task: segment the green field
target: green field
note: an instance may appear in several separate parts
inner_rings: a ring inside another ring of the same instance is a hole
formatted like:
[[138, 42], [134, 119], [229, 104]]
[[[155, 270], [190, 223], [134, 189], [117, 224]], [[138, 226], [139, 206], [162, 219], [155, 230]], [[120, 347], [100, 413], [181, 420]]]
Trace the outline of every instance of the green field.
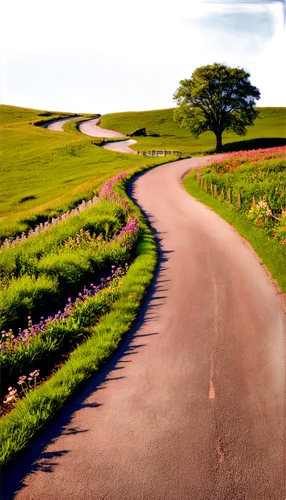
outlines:
[[[101, 148], [96, 145], [96, 140], [78, 132], [71, 124], [67, 124], [65, 133], [44, 129], [33, 124], [48, 117], [44, 116], [47, 112], [2, 105], [0, 109], [1, 167], [0, 208], [0, 233], [2, 241], [5, 237], [13, 236], [50, 217], [55, 216], [71, 208], [81, 200], [89, 198], [106, 180], [115, 174], [124, 171], [130, 172], [141, 167], [162, 163], [162, 158], [161, 160], [110, 152]], [[53, 113], [50, 119], [62, 116], [68, 116], [68, 113]]]
[[[214, 150], [215, 146], [215, 137], [213, 133], [209, 132], [204, 133], [199, 139], [192, 138], [187, 130], [180, 128], [173, 120], [173, 109], [167, 109], [152, 111], [118, 113], [104, 115], [101, 120], [101, 126], [105, 128], [112, 129], [127, 134], [131, 134], [136, 130], [146, 127], [147, 137], [136, 137], [137, 143], [134, 148], [141, 151], [153, 149], [178, 150], [187, 155], [198, 155], [205, 154]], [[264, 147], [271, 147], [286, 144], [286, 108], [278, 108], [256, 108], [261, 111], [260, 118], [257, 118], [253, 127], [249, 127], [246, 137], [240, 137], [232, 133], [223, 133], [223, 142], [226, 151], [249, 149]]]
[[[38, 121], [71, 115], [71, 113], [50, 112], [2, 105], [0, 111], [1, 160], [0, 215], [0, 231], [1, 239], [18, 234], [39, 222], [43, 221], [71, 208], [82, 199], [90, 198], [101, 184], [113, 175], [122, 171], [130, 171], [141, 166], [159, 164], [162, 160], [151, 159], [110, 152], [99, 148], [95, 139], [79, 133], [76, 129], [74, 122], [66, 124], [64, 133], [48, 130], [33, 125]], [[146, 128], [148, 136], [137, 138], [136, 150], [159, 149], [176, 149], [187, 155], [199, 155], [207, 153], [214, 148], [215, 142], [213, 133], [205, 133], [198, 139], [193, 139], [186, 130], [179, 128], [172, 119], [173, 109], [165, 110], [111, 114], [103, 116], [101, 122], [102, 126], [129, 134], [142, 127]], [[261, 118], [256, 120], [255, 126], [251, 127], [242, 142], [240, 137], [230, 134], [225, 134], [224, 141], [228, 149], [241, 149], [277, 145], [285, 142], [286, 132], [286, 119], [285, 108], [261, 108]]]

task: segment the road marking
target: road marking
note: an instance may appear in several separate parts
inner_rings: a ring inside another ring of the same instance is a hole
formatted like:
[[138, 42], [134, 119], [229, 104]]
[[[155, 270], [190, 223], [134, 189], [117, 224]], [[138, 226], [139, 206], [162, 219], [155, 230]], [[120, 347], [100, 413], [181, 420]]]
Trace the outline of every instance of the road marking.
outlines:
[[214, 400], [215, 398], [215, 389], [214, 384], [212, 378], [210, 381], [209, 397], [210, 400]]
[[209, 397], [210, 400], [214, 400], [215, 398], [215, 388], [213, 379], [214, 375], [214, 363], [212, 358], [211, 362], [210, 379]]
[[[219, 326], [219, 317], [218, 296], [218, 287], [216, 282], [214, 278], [213, 280], [214, 302], [214, 345], [216, 345], [218, 336]], [[213, 351], [211, 358], [210, 380], [209, 395], [209, 400], [214, 400], [215, 398], [214, 372], [214, 353]]]

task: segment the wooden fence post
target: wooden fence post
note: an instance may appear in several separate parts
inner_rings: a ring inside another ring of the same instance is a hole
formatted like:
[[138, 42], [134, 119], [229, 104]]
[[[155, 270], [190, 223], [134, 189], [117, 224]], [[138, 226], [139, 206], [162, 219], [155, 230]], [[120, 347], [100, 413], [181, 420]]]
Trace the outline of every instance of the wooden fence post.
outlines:
[[228, 188], [227, 193], [227, 198], [230, 203], [231, 203], [231, 190], [232, 189]]
[[217, 197], [217, 186], [215, 183], [214, 188], [213, 196], [216, 197]]
[[240, 209], [241, 207], [241, 196], [239, 193], [237, 196], [237, 204]]

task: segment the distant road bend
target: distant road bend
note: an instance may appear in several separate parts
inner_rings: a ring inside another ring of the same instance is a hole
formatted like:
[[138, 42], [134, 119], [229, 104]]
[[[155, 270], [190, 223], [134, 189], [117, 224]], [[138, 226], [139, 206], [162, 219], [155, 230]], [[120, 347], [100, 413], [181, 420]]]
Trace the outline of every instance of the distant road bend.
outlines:
[[[18, 500], [283, 500], [285, 496], [284, 428], [285, 368], [285, 317], [283, 305], [270, 279], [249, 245], [220, 217], [187, 194], [181, 184], [182, 177], [191, 169], [203, 166], [209, 158], [194, 158], [163, 165], [138, 176], [131, 184], [131, 195], [145, 213], [156, 235], [160, 248], [158, 272], [139, 319], [119, 351], [100, 375], [94, 378], [73, 403], [66, 407], [64, 417], [52, 423], [52, 439], [44, 436], [38, 439], [34, 462], [24, 479], [24, 484], [16, 496]], [[44, 446], [39, 453], [40, 439]]]
[[[112, 139], [116, 138], [120, 138], [120, 139], [125, 137], [122, 133], [111, 130], [101, 128], [98, 124], [101, 118], [96, 118], [80, 122], [78, 127], [80, 132], [87, 135], [94, 137], [108, 138]], [[137, 141], [130, 139], [125, 140], [115, 141], [105, 143], [102, 147], [109, 150], [113, 151], [126, 153], [137, 154], [136, 150], [132, 150], [129, 146], [136, 143]], [[82, 117], [72, 117], [68, 118], [65, 118], [61, 120], [57, 120], [50, 122], [42, 126], [45, 128], [56, 131], [64, 131], [63, 127], [64, 123], [71, 121], [77, 120]]]

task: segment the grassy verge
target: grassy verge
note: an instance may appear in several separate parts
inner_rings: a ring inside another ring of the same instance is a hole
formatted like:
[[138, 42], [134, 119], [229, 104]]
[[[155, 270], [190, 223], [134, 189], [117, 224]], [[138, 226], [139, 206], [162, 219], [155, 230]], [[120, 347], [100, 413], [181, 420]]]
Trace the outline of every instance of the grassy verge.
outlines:
[[123, 284], [118, 291], [118, 295], [108, 313], [102, 316], [97, 326], [93, 327], [89, 338], [72, 352], [67, 362], [46, 382], [36, 389], [28, 393], [7, 416], [2, 418], [0, 422], [1, 446], [0, 458], [3, 465], [11, 461], [15, 455], [25, 447], [28, 442], [47, 421], [51, 419], [70, 397], [79, 389], [83, 382], [93, 375], [109, 357], [119, 344], [123, 336], [129, 329], [135, 319], [147, 289], [152, 280], [157, 260], [157, 253], [155, 241], [142, 216], [137, 208], [132, 206], [140, 221], [141, 231], [141, 238], [136, 250], [136, 257], [134, 262], [130, 267], [126, 275], [121, 280]]
[[184, 179], [183, 183], [187, 191], [198, 200], [212, 209], [228, 222], [239, 232], [241, 236], [248, 240], [260, 258], [277, 282], [282, 291], [286, 294], [286, 277], [285, 273], [286, 263], [285, 247], [281, 246], [281, 243], [268, 237], [262, 230], [248, 222], [244, 214], [239, 212], [236, 207], [225, 201], [223, 202], [201, 189], [197, 181], [195, 171]]

